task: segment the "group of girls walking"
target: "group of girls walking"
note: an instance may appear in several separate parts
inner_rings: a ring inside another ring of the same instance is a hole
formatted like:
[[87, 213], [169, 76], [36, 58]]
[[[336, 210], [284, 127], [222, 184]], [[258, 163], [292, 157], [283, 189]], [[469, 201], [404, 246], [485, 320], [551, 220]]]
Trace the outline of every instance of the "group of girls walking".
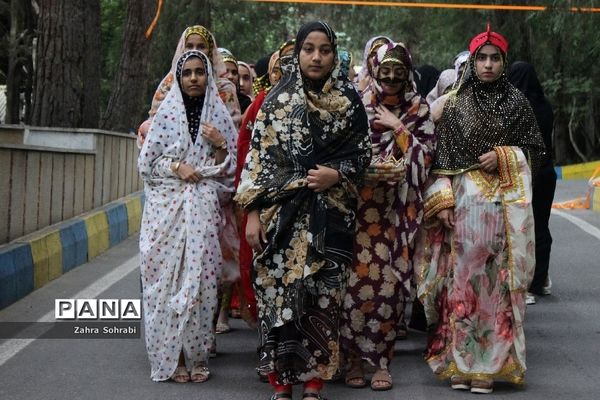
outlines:
[[[382, 35], [367, 42], [362, 68], [354, 83], [350, 54], [339, 49], [335, 32], [326, 22], [305, 23], [293, 39], [252, 68], [218, 46], [212, 34], [200, 25], [185, 29], [173, 58], [171, 69], [156, 90], [149, 118], [139, 129], [140, 154], [138, 164], [146, 195], [140, 242], [146, 348], [154, 381], [203, 382], [210, 378], [208, 359], [215, 350], [215, 333], [228, 330], [223, 302], [229, 303], [231, 283], [239, 280], [238, 291], [243, 317], [258, 329], [258, 373], [272, 385], [272, 399], [291, 399], [294, 384], [302, 384], [302, 399], [320, 400], [324, 382], [342, 374], [348, 387], [387, 391], [394, 386], [390, 369], [396, 338], [403, 333], [406, 307], [418, 293], [430, 330], [426, 359], [438, 376], [451, 379], [452, 388], [491, 393], [494, 379], [502, 378], [520, 384], [524, 371], [523, 301], [535, 257], [532, 253], [531, 171], [545, 152], [535, 120], [524, 96], [508, 83], [505, 72], [508, 44], [502, 36], [489, 30], [474, 38], [461, 72], [455, 74], [454, 91], [445, 94], [435, 123], [426, 98], [417, 91], [411, 55], [405, 45]], [[365, 373], [374, 371], [368, 383]]]

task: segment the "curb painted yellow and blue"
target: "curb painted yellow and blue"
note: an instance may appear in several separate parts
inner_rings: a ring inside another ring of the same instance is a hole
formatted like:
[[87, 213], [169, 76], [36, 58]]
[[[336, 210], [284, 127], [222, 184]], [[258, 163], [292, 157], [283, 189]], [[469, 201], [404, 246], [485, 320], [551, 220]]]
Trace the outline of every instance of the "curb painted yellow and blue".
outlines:
[[592, 178], [595, 174], [593, 181], [597, 182], [600, 177], [597, 172], [600, 168], [600, 161], [595, 161], [584, 163], [564, 166], [560, 166], [555, 167], [558, 179], [567, 180], [589, 180], [589, 195], [590, 203], [589, 208], [594, 211], [600, 212], [600, 187], [592, 184]]
[[600, 187], [596, 186], [595, 186], [591, 188], [591, 195], [590, 208], [596, 212], [600, 212]]
[[585, 163], [569, 165], [565, 166], [556, 166], [555, 169], [558, 179], [569, 180], [574, 180], [589, 179], [597, 168], [600, 167], [600, 161], [594, 161]]
[[0, 246], [0, 309], [4, 308], [56, 278], [78, 266], [86, 263], [104, 251], [122, 241], [129, 236], [139, 231], [143, 206], [145, 198], [143, 192], [137, 192], [126, 197], [106, 205], [94, 211], [66, 221], [16, 240], [6, 245]]

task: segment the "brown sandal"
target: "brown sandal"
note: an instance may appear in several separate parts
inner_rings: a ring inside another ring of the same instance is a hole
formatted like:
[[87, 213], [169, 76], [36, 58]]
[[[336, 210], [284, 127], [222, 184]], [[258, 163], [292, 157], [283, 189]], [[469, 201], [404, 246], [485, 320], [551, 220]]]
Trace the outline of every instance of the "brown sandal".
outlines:
[[492, 393], [494, 381], [490, 379], [473, 379], [471, 382], [471, 390], [470, 388], [471, 393], [475, 393], [486, 394]]
[[228, 323], [218, 322], [217, 322], [215, 330], [216, 335], [217, 334], [223, 334], [231, 332], [231, 329]]
[[344, 381], [347, 386], [353, 388], [364, 388], [367, 384], [361, 364], [357, 363], [358, 364], [352, 364], [351, 368], [346, 372]]
[[201, 366], [197, 366], [193, 367], [190, 376], [191, 381], [195, 383], [201, 383], [205, 382], [209, 379], [210, 375], [210, 371], [209, 371], [208, 367], [207, 367], [203, 365], [199, 365]]
[[[373, 375], [371, 379], [371, 383], [370, 385], [372, 390], [377, 391], [386, 391], [392, 389], [393, 383], [392, 377], [388, 371], [383, 369], [377, 369]], [[383, 385], [376, 383], [378, 382], [383, 382]]]
[[185, 366], [177, 366], [177, 367], [172, 376], [171, 375], [171, 380], [172, 380], [177, 383], [186, 383], [190, 381], [190, 376]]
[[451, 388], [455, 390], [470, 390], [471, 381], [467, 378], [459, 375], [452, 375], [450, 381]]

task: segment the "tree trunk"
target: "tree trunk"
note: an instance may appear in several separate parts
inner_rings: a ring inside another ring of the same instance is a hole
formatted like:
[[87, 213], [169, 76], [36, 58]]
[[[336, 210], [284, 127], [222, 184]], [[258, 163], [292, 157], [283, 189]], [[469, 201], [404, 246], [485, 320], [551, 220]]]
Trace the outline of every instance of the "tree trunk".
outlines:
[[188, 25], [201, 25], [205, 27], [212, 32], [211, 4], [211, 0], [192, 0], [190, 5], [193, 11], [192, 16], [193, 17], [192, 21], [194, 21]]
[[[86, 97], [82, 107], [82, 112], [84, 116], [84, 123], [86, 127], [95, 128], [99, 127], [100, 117], [100, 104], [101, 82], [102, 63], [101, 42], [101, 17], [100, 0], [89, 1], [81, 1], [84, 12], [84, 26], [85, 50], [83, 53], [83, 75], [85, 78], [83, 81], [83, 92]], [[95, 27], [93, 30], [88, 27]]]
[[18, 124], [20, 121], [20, 101], [19, 97], [21, 82], [21, 75], [19, 70], [18, 53], [18, 36], [22, 30], [22, 4], [17, 0], [12, 0], [10, 4], [10, 28], [9, 51], [7, 77], [6, 106], [6, 114], [5, 121], [9, 124]]
[[104, 129], [115, 130], [125, 132], [138, 126], [142, 117], [149, 72], [148, 65], [150, 50], [150, 41], [145, 38], [145, 30], [151, 22], [155, 12], [156, 3], [143, 0], [129, 0], [128, 4], [126, 25], [123, 32], [123, 43], [120, 60], [112, 90], [105, 113], [103, 114], [101, 126]]
[[40, 0], [39, 32], [40, 33], [36, 51], [37, 57], [34, 103], [32, 118], [32, 124], [41, 126], [82, 127], [97, 128], [99, 119], [98, 98], [100, 94], [99, 85], [101, 63], [100, 58], [100, 33], [99, 0]]
[[[11, 17], [9, 39], [9, 51], [7, 75], [7, 102], [6, 123], [13, 124], [19, 124], [23, 120], [28, 121], [31, 107], [31, 98], [30, 94], [32, 89], [33, 74], [32, 55], [32, 44], [35, 26], [34, 10], [30, 2], [19, 0], [12, 0], [10, 3], [10, 13]], [[24, 105], [21, 101], [21, 93], [24, 93]]]

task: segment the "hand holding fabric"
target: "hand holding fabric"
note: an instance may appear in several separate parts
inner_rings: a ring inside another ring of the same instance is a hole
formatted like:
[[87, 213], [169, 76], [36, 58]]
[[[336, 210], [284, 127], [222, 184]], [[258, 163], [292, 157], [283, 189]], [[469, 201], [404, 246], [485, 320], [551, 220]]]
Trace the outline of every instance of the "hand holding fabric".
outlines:
[[209, 123], [202, 123], [202, 137], [206, 140], [212, 145], [216, 147], [221, 147], [225, 141], [224, 137], [219, 130]]
[[180, 163], [179, 168], [175, 171], [180, 178], [186, 182], [191, 183], [198, 183], [202, 177], [193, 167], [189, 165], [184, 163]]
[[339, 182], [339, 175], [337, 170], [327, 167], [321, 165], [317, 165], [317, 169], [312, 169], [308, 170], [307, 180], [308, 182], [308, 188], [312, 189], [318, 193], [322, 192], [328, 189]]
[[379, 105], [374, 109], [376, 110], [375, 114], [375, 118], [374, 122], [387, 128], [392, 129], [396, 131], [400, 131], [404, 126], [400, 119], [396, 116], [389, 110], [383, 105]]
[[144, 142], [150, 128], [152, 119], [150, 118], [146, 120], [139, 126], [137, 134], [138, 140], [138, 147], [141, 148]]
[[437, 217], [443, 224], [447, 229], [453, 229], [455, 225], [455, 221], [454, 208], [447, 208], [445, 209], [440, 211], [437, 215]]
[[266, 234], [261, 224], [258, 210], [253, 210], [248, 213], [246, 228], [245, 236], [246, 234], [246, 239], [251, 248], [256, 252], [261, 252], [263, 249], [262, 243], [266, 243], [267, 239]]
[[491, 151], [486, 153], [479, 157], [480, 166], [482, 170], [488, 173], [492, 173], [497, 171], [498, 165], [498, 160], [497, 155], [495, 151]]

